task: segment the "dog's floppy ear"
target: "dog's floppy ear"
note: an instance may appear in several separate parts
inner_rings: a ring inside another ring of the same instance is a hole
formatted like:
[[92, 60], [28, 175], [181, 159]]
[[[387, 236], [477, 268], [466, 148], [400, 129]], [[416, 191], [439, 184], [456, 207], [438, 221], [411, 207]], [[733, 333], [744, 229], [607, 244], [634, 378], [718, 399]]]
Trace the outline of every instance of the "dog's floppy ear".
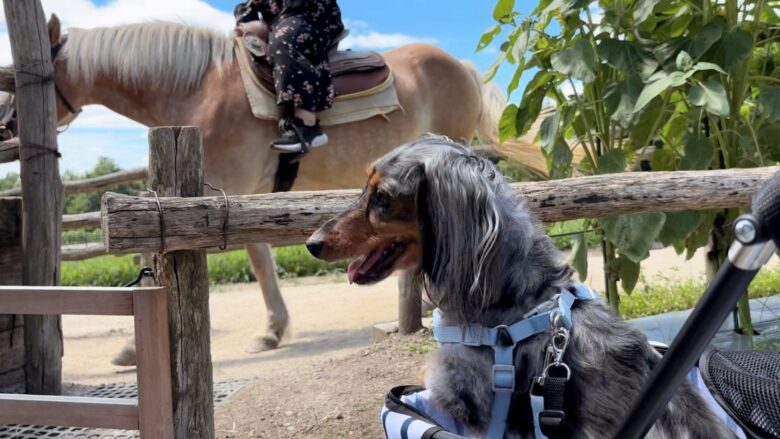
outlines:
[[500, 218], [493, 181], [498, 177], [492, 163], [467, 154], [454, 157], [427, 161], [418, 191], [417, 206], [423, 244], [423, 270], [427, 276], [430, 298], [447, 313], [463, 318], [480, 312], [500, 294], [492, 283], [495, 278], [492, 268], [500, 232]]

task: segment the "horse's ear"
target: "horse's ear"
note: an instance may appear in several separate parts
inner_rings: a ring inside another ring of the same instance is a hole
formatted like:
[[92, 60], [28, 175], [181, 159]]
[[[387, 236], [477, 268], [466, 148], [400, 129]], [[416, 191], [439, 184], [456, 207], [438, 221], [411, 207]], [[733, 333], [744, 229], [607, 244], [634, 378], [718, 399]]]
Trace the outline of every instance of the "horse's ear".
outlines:
[[56, 14], [52, 14], [49, 20], [48, 25], [48, 31], [49, 35], [50, 43], [53, 46], [59, 43], [61, 36], [61, 24], [59, 19]]

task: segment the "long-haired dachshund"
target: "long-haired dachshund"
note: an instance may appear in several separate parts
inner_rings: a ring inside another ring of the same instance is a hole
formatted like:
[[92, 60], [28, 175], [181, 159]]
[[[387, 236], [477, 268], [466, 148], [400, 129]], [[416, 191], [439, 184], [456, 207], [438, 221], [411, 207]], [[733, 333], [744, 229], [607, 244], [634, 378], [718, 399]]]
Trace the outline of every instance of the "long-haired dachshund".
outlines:
[[[479, 324], [488, 327], [511, 324], [573, 283], [573, 270], [562, 261], [558, 251], [491, 162], [474, 155], [468, 148], [442, 137], [428, 136], [394, 150], [374, 163], [362, 194], [354, 205], [321, 227], [306, 243], [313, 255], [328, 261], [356, 258], [347, 269], [350, 282], [364, 285], [381, 281], [397, 270], [419, 271], [429, 298], [438, 306], [447, 325]], [[598, 300], [575, 304], [571, 337], [564, 359], [572, 371], [565, 393], [566, 422], [575, 437], [603, 438], [613, 435], [660, 357], [640, 331], [624, 322]], [[489, 425], [493, 396], [492, 381], [493, 351], [489, 348], [443, 343], [426, 370], [426, 384], [437, 404], [471, 432], [483, 435]], [[649, 437], [690, 438], [734, 437], [689, 383], [684, 384], [650, 432]], [[512, 397], [505, 438], [533, 437], [534, 431], [529, 395], [531, 380], [543, 368], [543, 350], [550, 338], [549, 332], [533, 336], [516, 347], [514, 354], [516, 388]]]

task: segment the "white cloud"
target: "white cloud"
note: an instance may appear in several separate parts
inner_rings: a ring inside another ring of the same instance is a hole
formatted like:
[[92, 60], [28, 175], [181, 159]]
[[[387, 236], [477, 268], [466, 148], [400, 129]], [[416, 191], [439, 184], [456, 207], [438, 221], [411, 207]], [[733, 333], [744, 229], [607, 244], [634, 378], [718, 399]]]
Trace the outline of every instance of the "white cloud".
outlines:
[[433, 38], [422, 38], [400, 33], [393, 33], [391, 34], [372, 31], [364, 32], [360, 30], [351, 32], [343, 41], [340, 47], [344, 49], [352, 48], [373, 49], [379, 50], [392, 48], [411, 43], [424, 42], [433, 44], [438, 41]]

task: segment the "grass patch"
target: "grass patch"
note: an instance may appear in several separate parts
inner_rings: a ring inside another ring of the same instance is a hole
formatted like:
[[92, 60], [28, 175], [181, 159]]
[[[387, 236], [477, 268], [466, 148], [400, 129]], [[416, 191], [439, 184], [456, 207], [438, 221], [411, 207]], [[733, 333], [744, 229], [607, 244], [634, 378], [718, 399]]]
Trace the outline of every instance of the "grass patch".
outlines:
[[62, 233], [62, 245], [76, 244], [80, 244], [96, 242], [102, 242], [103, 238], [101, 229], [87, 230], [79, 229], [81, 230], [66, 231]]
[[438, 348], [438, 343], [431, 338], [421, 341], [408, 343], [404, 346], [404, 350], [412, 353], [419, 354], [425, 354], [436, 351]]
[[[620, 313], [623, 318], [629, 319], [675, 311], [690, 309], [694, 307], [705, 290], [707, 283], [703, 280], [687, 280], [680, 282], [669, 278], [655, 277], [650, 282], [644, 281], [632, 294], [628, 295], [621, 291], [620, 302]], [[780, 294], [780, 266], [773, 269], [762, 269], [751, 284], [749, 290], [749, 298], [759, 298]]]
[[[140, 268], [134, 263], [132, 254], [124, 256], [105, 256], [83, 261], [63, 261], [62, 266], [62, 286], [115, 286], [127, 283], [135, 279]], [[276, 247], [274, 251], [279, 276], [284, 278], [322, 275], [332, 273], [344, 273], [347, 263], [326, 263], [311, 256], [304, 246]], [[225, 253], [208, 255], [209, 273], [209, 284], [247, 283], [255, 280], [246, 251], [237, 250]]]

